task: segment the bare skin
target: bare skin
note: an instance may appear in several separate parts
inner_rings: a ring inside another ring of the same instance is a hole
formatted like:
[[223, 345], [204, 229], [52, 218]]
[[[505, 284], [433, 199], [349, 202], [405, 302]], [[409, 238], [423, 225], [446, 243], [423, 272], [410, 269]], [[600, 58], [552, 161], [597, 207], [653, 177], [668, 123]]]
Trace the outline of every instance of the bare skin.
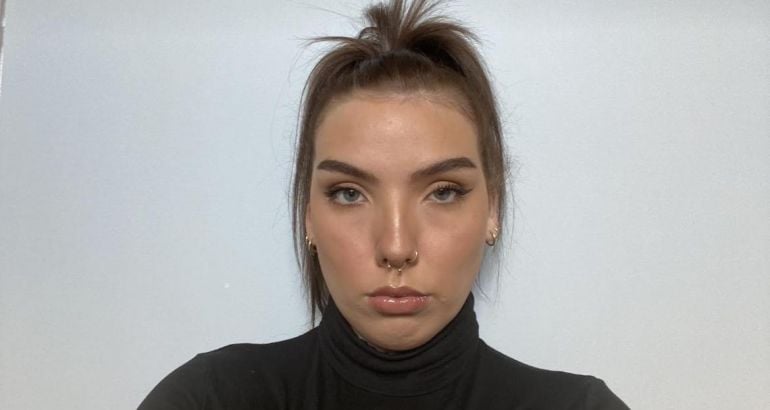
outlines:
[[[454, 318], [467, 298], [482, 262], [485, 244], [497, 227], [496, 201], [488, 194], [473, 122], [454, 104], [450, 104], [448, 94], [356, 92], [335, 102], [328, 109], [316, 132], [314, 167], [306, 219], [307, 234], [316, 245], [320, 265], [332, 298], [342, 314], [360, 336], [376, 348], [387, 351], [407, 350], [425, 344]], [[372, 292], [383, 287], [397, 288], [407, 286], [427, 296], [424, 308], [407, 314], [385, 314], [372, 307]]]

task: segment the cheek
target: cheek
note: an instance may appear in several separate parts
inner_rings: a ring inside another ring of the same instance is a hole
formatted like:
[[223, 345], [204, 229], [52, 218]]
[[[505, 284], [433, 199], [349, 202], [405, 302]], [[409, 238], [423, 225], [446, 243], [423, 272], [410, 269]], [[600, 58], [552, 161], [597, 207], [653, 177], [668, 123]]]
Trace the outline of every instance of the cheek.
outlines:
[[369, 238], [366, 221], [361, 216], [354, 213], [341, 213], [329, 208], [329, 204], [320, 204], [314, 208], [311, 218], [317, 247], [318, 257], [325, 280], [330, 288], [339, 288], [338, 284], [348, 284], [361, 280], [365, 276], [360, 273], [373, 263], [372, 246], [369, 242]]
[[443, 281], [449, 279], [456, 281], [465, 279], [472, 282], [478, 272], [483, 258], [486, 233], [486, 216], [482, 213], [469, 212], [460, 214], [433, 215], [425, 218], [425, 237], [423, 254], [429, 258], [436, 271], [442, 278], [436, 278]]

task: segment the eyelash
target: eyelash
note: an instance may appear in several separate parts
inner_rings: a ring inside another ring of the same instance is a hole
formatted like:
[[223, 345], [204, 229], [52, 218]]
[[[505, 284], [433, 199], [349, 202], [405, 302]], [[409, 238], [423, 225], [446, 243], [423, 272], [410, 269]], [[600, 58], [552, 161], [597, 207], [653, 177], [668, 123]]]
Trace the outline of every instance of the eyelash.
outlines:
[[[464, 199], [466, 195], [471, 191], [458, 185], [446, 183], [448, 184], [443, 184], [434, 189], [430, 194], [430, 197], [438, 192], [452, 191], [455, 195], [454, 201], [446, 202], [446, 204], [457, 202]], [[351, 190], [357, 192], [359, 196], [364, 195], [357, 189], [352, 187], [343, 186], [333, 187], [325, 191], [325, 194], [328, 200], [343, 206], [350, 206], [356, 203], [337, 203], [335, 200], [338, 194], [346, 190]]]
[[[357, 189], [352, 187], [342, 186], [336, 186], [338, 187], [333, 187], [325, 191], [325, 194], [328, 200], [333, 203], [336, 203], [335, 198], [339, 193], [344, 191], [349, 190], [357, 192], [359, 196], [364, 195]], [[355, 203], [348, 203], [344, 204], [340, 203], [337, 203], [338, 205], [347, 206], [355, 205]]]
[[433, 195], [438, 192], [443, 191], [449, 191], [453, 192], [456, 196], [454, 201], [448, 203], [456, 202], [464, 199], [466, 195], [471, 191], [456, 184], [443, 184], [438, 187], [432, 191], [430, 195]]

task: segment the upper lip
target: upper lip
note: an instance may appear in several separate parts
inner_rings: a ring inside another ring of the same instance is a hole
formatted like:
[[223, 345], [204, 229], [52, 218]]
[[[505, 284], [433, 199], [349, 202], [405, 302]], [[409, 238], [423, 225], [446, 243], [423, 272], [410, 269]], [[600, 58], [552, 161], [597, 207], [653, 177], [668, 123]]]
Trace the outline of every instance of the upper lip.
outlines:
[[426, 296], [426, 295], [414, 289], [407, 286], [397, 287], [391, 287], [385, 286], [377, 289], [374, 292], [370, 293], [370, 296], [384, 296], [393, 297], [422, 296]]

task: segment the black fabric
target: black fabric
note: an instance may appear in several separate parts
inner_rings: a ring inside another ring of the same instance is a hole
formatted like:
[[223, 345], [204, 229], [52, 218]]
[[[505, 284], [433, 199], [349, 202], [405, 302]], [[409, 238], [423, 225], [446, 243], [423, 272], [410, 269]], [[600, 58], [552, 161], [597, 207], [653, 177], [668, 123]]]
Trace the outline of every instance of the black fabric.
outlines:
[[477, 324], [473, 310], [473, 299], [471, 295], [454, 319], [429, 342], [415, 349], [403, 352], [391, 353], [378, 351], [358, 337], [333, 303], [326, 309], [319, 331], [320, 351], [325, 361], [347, 382], [368, 391], [391, 396], [415, 396], [433, 392], [445, 387], [463, 373], [471, 365], [476, 353], [479, 340]]
[[333, 304], [327, 307], [320, 325], [299, 337], [271, 344], [239, 344], [200, 354], [171, 373], [154, 388], [140, 406], [138, 410], [225, 410], [396, 409], [400, 410], [463, 409], [495, 410], [500, 409], [628, 409], [598, 378], [535, 368], [512, 359], [491, 348], [478, 337], [478, 328], [471, 294], [460, 312], [438, 335], [421, 347], [404, 352], [388, 353], [376, 350], [358, 337]]

